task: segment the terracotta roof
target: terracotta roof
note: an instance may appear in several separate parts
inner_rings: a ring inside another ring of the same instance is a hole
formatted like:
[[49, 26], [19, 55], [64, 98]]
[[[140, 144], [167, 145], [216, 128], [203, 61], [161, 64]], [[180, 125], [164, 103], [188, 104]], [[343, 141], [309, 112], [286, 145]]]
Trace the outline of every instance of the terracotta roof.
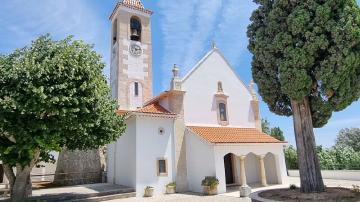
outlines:
[[175, 115], [175, 114], [170, 112], [161, 106], [161, 105], [157, 103], [154, 103], [150, 104], [144, 107], [137, 110], [136, 112], [146, 113], [157, 114], [171, 114]]
[[135, 112], [142, 113], [150, 114], [167, 115], [177, 115], [175, 114], [170, 112], [161, 106], [161, 105], [157, 103], [153, 103], [143, 107], [136, 110], [119, 110], [118, 109], [117, 114], [121, 115], [125, 115], [126, 113], [130, 113], [132, 112], [137, 113]]
[[241, 128], [219, 127], [209, 127], [191, 126], [186, 127], [201, 137], [205, 140], [211, 143], [285, 143], [274, 138], [266, 134], [261, 132], [257, 129], [253, 128]]

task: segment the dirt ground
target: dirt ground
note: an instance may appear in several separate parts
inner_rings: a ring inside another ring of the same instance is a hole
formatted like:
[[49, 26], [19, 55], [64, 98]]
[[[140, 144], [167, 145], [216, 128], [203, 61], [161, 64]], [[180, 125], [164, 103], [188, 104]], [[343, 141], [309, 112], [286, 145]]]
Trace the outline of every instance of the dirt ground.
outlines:
[[267, 199], [282, 201], [293, 202], [310, 202], [314, 201], [325, 202], [360, 202], [360, 193], [349, 189], [338, 187], [340, 188], [326, 188], [326, 192], [321, 193], [305, 194], [301, 193], [299, 189], [298, 188], [294, 190], [286, 189], [281, 189], [271, 190], [265, 191], [259, 194], [260, 197]]

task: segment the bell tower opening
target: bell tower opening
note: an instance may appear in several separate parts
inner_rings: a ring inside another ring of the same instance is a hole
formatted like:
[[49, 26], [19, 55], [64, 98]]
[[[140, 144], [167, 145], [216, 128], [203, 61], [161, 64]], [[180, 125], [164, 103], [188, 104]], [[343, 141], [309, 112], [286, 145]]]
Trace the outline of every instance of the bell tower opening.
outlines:
[[141, 38], [142, 28], [141, 22], [139, 18], [135, 16], [133, 16], [132, 18], [131, 16], [130, 23], [130, 29], [131, 33], [130, 38], [132, 41], [137, 41], [141, 42]]
[[112, 43], [113, 45], [116, 44], [118, 36], [117, 31], [118, 30], [117, 26], [118, 22], [116, 18], [115, 20], [112, 27], [113, 32], [112, 33]]

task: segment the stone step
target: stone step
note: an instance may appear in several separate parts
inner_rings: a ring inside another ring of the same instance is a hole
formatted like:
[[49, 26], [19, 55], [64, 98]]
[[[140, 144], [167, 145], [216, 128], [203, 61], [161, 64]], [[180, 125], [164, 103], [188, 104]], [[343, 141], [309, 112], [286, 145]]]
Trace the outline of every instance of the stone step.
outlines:
[[71, 202], [98, 202], [111, 200], [122, 199], [134, 197], [136, 197], [136, 192], [132, 192], [130, 193], [116, 194], [112, 195], [102, 196], [87, 198], [81, 199], [71, 200]]
[[[31, 197], [29, 201], [37, 201], [56, 202], [60, 202], [79, 201], [87, 201], [91, 199], [95, 201], [98, 201], [111, 200], [111, 196], [112, 197], [124, 197], [122, 198], [128, 197], [132, 197], [137, 194], [135, 194], [135, 190], [132, 188], [124, 188], [117, 190], [105, 191], [97, 193], [87, 194], [68, 194], [64, 193], [59, 195], [47, 195], [35, 197]], [[109, 197], [110, 199], [106, 199], [106, 197]]]

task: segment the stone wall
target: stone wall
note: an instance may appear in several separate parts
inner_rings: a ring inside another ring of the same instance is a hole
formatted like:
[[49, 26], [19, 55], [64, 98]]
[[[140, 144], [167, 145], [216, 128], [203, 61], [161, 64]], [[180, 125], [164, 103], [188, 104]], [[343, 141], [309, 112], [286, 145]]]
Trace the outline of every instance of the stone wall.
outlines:
[[[359, 180], [360, 182], [360, 170], [323, 170], [321, 171], [323, 179], [328, 179], [345, 180]], [[289, 170], [288, 172], [290, 177], [299, 177], [299, 171], [297, 170]]]
[[73, 151], [65, 150], [60, 153], [57, 163], [57, 167], [55, 173], [54, 184], [64, 186], [84, 184], [98, 183], [102, 182], [102, 177], [103, 169], [101, 163], [100, 152], [97, 148], [96, 150], [84, 151]]

